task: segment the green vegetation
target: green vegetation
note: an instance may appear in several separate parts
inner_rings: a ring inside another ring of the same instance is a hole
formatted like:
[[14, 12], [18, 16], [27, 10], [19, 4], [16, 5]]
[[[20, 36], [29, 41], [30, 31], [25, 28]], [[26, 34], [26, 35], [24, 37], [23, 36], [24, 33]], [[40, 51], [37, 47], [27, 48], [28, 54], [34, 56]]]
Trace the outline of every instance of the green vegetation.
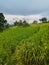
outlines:
[[19, 20], [21, 21], [16, 22], [18, 21], [14, 22], [14, 26], [20, 26], [25, 27], [30, 25], [24, 20], [25, 21]]
[[9, 27], [7, 23], [7, 21], [4, 16], [3, 13], [0, 13], [0, 31], [2, 31], [7, 28]]
[[38, 20], [41, 21], [43, 23], [47, 23], [48, 22], [46, 17], [44, 17]]
[[8, 30], [3, 31], [5, 32], [0, 32], [0, 65], [49, 65], [49, 23], [44, 23], [42, 24], [33, 24], [28, 27], [15, 27], [17, 26], [8, 29]]
[[35, 20], [34, 19], [33, 24], [37, 24], [39, 22]]

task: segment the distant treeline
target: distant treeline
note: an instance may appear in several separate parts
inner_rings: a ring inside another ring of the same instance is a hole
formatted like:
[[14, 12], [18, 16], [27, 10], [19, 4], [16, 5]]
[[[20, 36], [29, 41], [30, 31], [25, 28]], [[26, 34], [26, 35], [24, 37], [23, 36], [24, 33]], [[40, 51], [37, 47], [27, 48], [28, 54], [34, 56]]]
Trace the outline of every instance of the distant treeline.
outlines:
[[[12, 26], [21, 26], [25, 27], [30, 25], [26, 20], [22, 21], [23, 20], [16, 21], [15, 20], [14, 25], [11, 25], [7, 23], [7, 21], [4, 16], [3, 13], [0, 13], [0, 31], [2, 31]], [[38, 20], [42, 23], [48, 23], [49, 22], [46, 17], [44, 17]], [[33, 24], [37, 24], [38, 22], [39, 21], [35, 20], [31, 23]]]

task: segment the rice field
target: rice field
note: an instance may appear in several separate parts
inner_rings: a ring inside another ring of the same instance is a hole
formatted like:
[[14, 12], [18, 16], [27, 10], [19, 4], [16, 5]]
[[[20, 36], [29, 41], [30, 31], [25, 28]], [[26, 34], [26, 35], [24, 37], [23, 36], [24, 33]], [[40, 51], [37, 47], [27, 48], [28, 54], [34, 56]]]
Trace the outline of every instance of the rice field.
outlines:
[[41, 24], [31, 24], [30, 26], [26, 27], [15, 27], [17, 26], [7, 29], [9, 30], [6, 30], [2, 32], [0, 32], [0, 65], [49, 65], [49, 23], [45, 23]]

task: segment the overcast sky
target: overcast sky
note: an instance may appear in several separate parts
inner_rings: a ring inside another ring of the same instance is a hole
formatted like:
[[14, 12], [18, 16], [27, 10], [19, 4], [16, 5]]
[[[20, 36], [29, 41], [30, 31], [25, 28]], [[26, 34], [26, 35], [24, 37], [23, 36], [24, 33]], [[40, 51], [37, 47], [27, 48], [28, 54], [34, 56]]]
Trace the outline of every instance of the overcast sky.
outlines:
[[0, 0], [0, 12], [3, 12], [5, 14], [9, 14], [22, 15], [27, 15], [36, 14], [40, 14], [44, 15], [49, 16], [49, 0]]

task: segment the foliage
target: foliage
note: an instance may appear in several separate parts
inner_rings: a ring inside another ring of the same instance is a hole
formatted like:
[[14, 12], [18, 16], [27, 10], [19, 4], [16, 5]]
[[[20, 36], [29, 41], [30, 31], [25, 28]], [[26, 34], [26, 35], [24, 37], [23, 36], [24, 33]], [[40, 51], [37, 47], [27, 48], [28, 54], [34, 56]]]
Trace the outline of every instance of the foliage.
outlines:
[[24, 20], [25, 21], [20, 20], [19, 22], [15, 21], [17, 22], [14, 22], [14, 26], [22, 26], [25, 27], [30, 25]]
[[3, 14], [4, 13], [0, 13], [0, 31], [2, 31], [6, 28], [7, 24], [7, 20], [5, 20], [5, 18]]
[[38, 20], [43, 22], [41, 23], [46, 23], [47, 22], [47, 18], [45, 17], [42, 18]]
[[18, 23], [18, 26], [22, 26], [23, 24], [21, 19]]
[[39, 23], [35, 20], [32, 22], [35, 24]]
[[43, 24], [34, 24], [33, 26], [33, 24], [28, 27], [24, 28], [26, 27], [15, 27], [15, 26], [11, 28], [10, 27], [7, 31], [6, 29], [4, 32], [1, 33], [0, 31], [0, 65], [49, 65], [49, 23], [45, 23]]
[[19, 22], [15, 21], [17, 22], [14, 22], [14, 26], [18, 26]]
[[7, 22], [6, 27], [7, 28], [11, 27], [10, 26]]
[[23, 23], [23, 27], [29, 26], [29, 25], [24, 19]]

